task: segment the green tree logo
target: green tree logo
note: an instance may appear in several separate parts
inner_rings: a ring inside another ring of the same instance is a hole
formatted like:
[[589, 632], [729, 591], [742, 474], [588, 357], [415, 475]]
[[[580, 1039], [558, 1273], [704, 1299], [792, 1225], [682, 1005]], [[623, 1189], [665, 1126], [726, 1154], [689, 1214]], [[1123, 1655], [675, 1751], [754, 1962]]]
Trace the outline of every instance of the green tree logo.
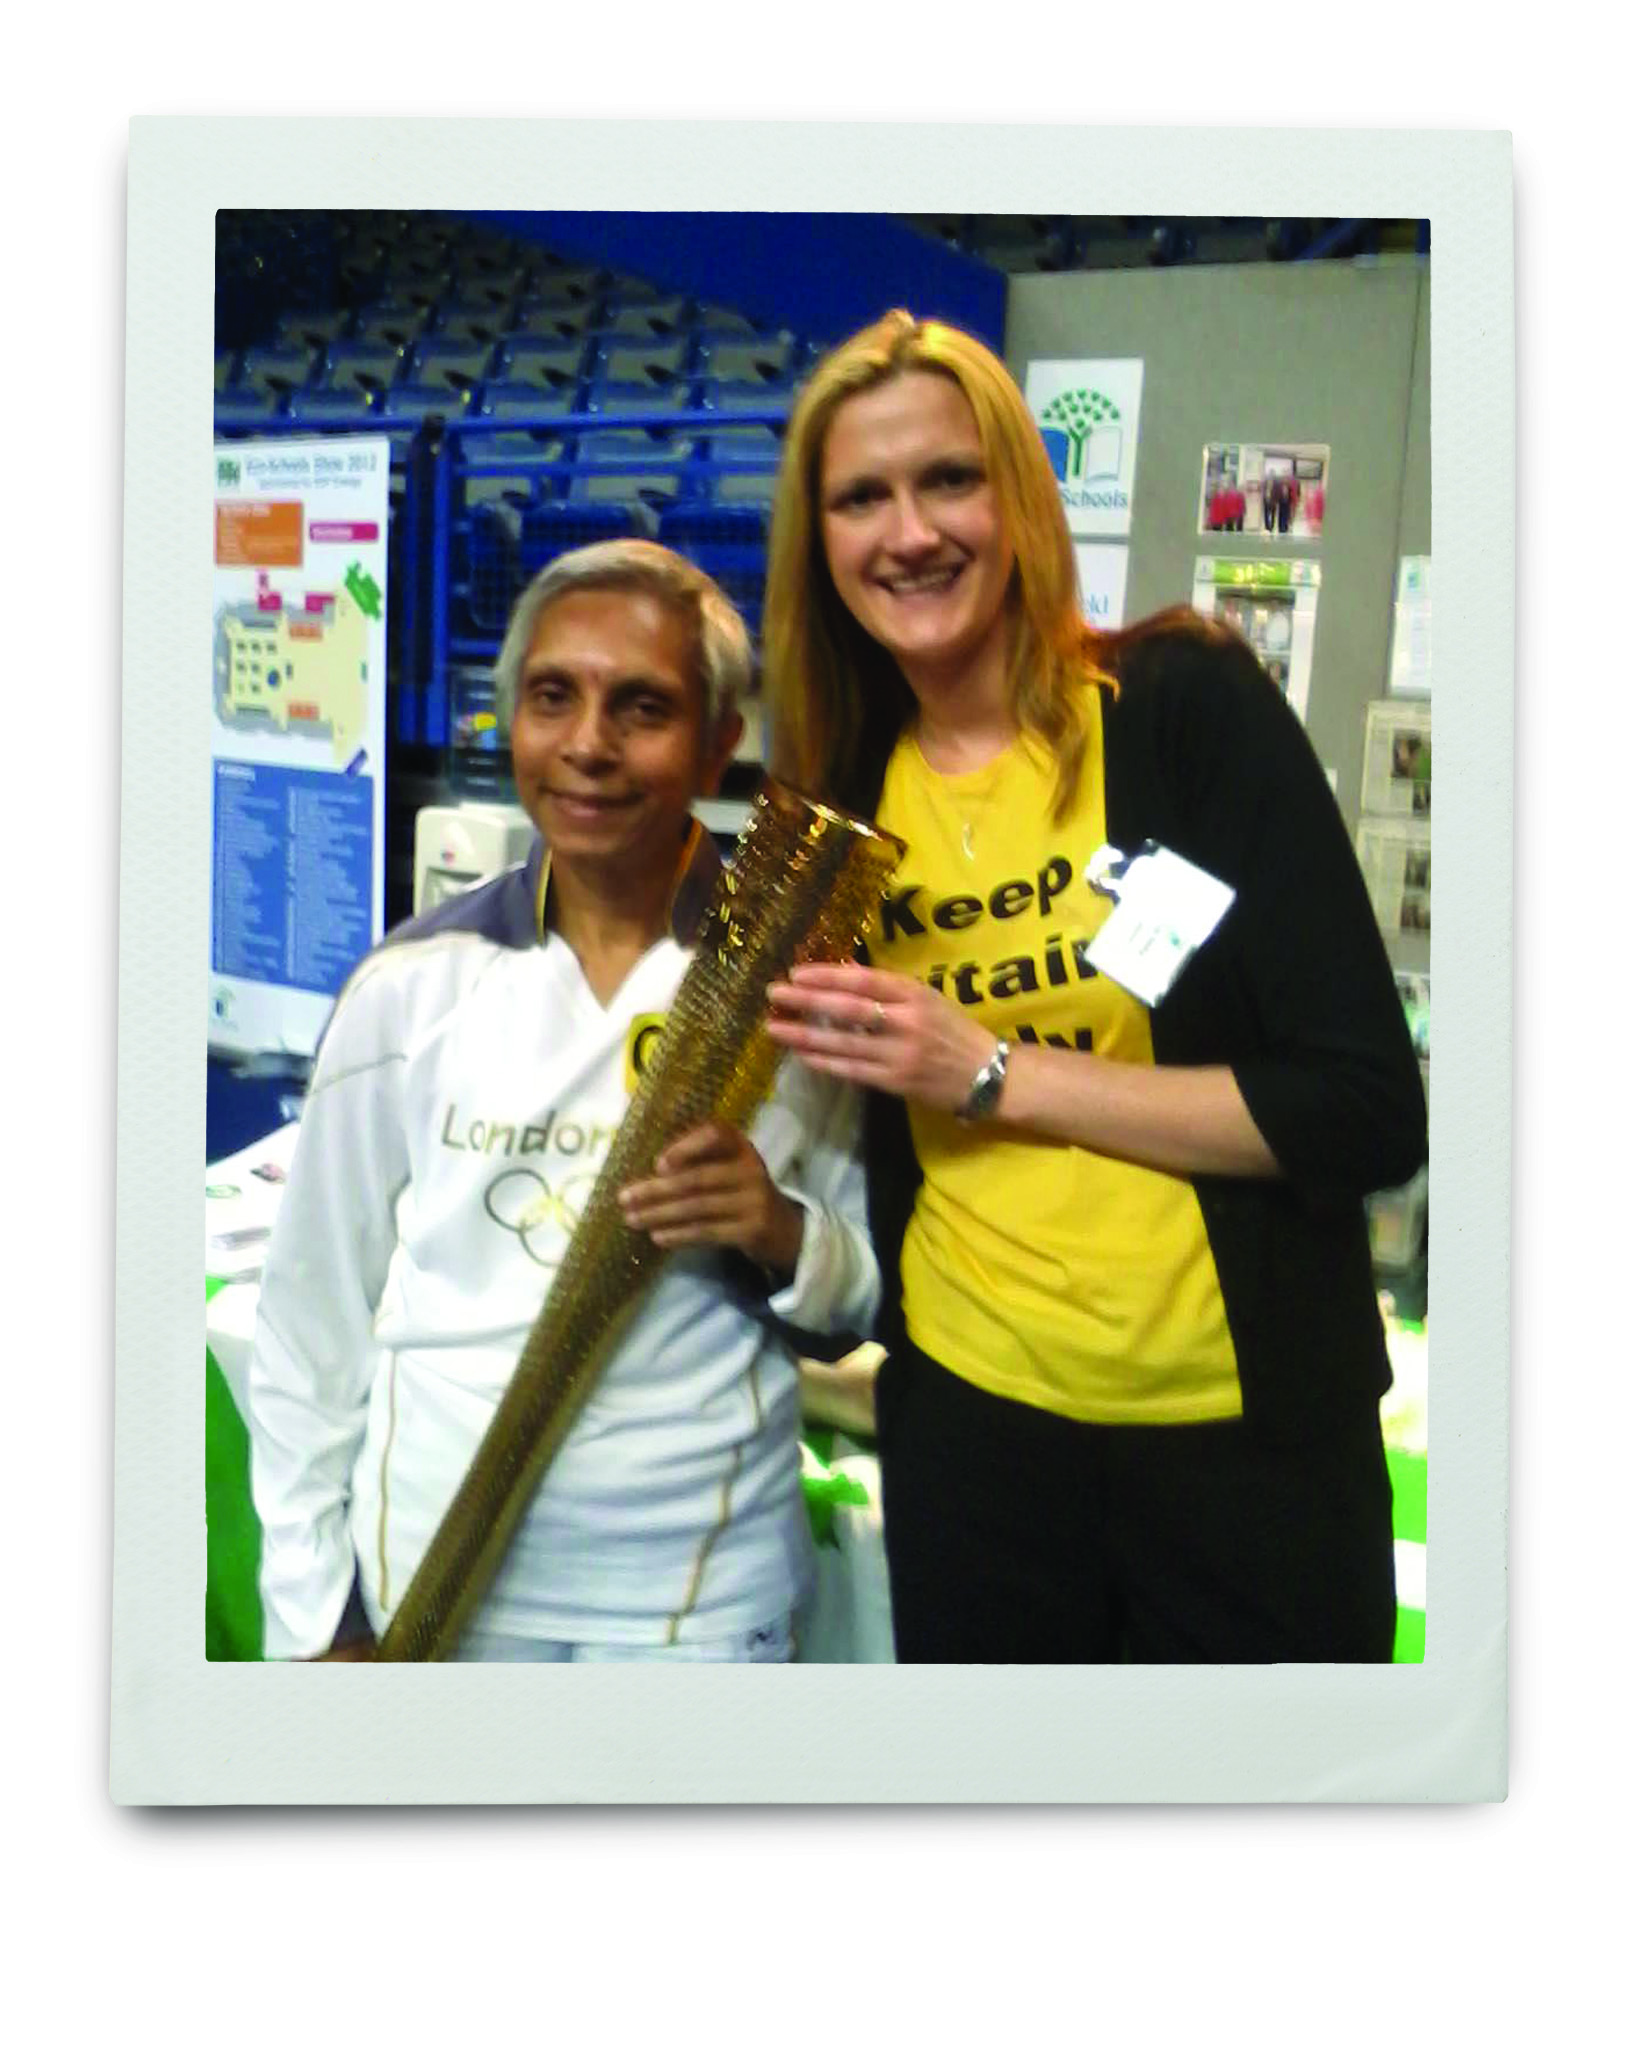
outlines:
[[1083, 387], [1066, 390], [1055, 397], [1043, 410], [1041, 422], [1064, 430], [1070, 441], [1069, 478], [1083, 474], [1086, 445], [1092, 431], [1107, 423], [1119, 423], [1122, 413], [1113, 401], [1098, 390]]
[[239, 460], [231, 458], [219, 458], [217, 465], [217, 476], [219, 485], [238, 485], [241, 471]]

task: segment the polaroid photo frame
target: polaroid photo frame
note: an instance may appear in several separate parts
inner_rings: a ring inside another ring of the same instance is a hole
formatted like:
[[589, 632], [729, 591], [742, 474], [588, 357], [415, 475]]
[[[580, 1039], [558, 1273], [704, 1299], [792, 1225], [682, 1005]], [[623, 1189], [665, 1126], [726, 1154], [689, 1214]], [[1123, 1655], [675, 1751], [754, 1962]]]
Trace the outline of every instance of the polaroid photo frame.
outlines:
[[[125, 547], [111, 1793], [122, 1804], [1419, 1801], [1500, 1799], [1506, 1790], [1509, 1175], [1514, 393], [1511, 155], [1506, 135], [1421, 132], [1221, 132], [1020, 126], [234, 119], [137, 120], [129, 157]], [[215, 209], [220, 206], [645, 210], [665, 191], [673, 208], [981, 212], [1105, 208], [1128, 213], [1425, 217], [1432, 225], [1433, 556], [1442, 568], [1432, 630], [1445, 673], [1444, 889], [1431, 934], [1449, 1013], [1433, 1108], [1432, 1373], [1427, 1654], [1421, 1666], [1115, 1669], [906, 1667], [672, 1674], [644, 1696], [612, 1670], [307, 1671], [207, 1662], [201, 1637], [206, 1558], [201, 1475], [199, 1255], [206, 1071], [198, 1008], [207, 960], [209, 837], [204, 686], [211, 593], [209, 455]]]

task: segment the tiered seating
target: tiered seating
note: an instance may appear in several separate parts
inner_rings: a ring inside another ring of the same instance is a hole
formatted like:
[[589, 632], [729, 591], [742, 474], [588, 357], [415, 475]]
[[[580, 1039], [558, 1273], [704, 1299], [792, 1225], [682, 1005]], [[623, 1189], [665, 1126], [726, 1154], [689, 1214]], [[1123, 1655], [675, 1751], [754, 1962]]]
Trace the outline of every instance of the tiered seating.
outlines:
[[302, 427], [320, 434], [374, 431], [391, 439], [394, 508], [407, 508], [405, 466], [413, 442], [432, 417], [443, 421], [445, 451], [431, 480], [450, 482], [436, 550], [430, 510], [416, 509], [422, 544], [409, 559], [391, 521], [391, 551], [445, 597], [433, 620], [446, 625], [445, 676], [492, 654], [520, 586], [546, 561], [574, 545], [623, 534], [655, 536], [685, 552], [720, 579], [757, 627], [782, 419], [815, 354], [809, 342], [750, 314], [657, 291], [655, 283], [559, 262], [540, 252], [430, 216], [347, 217], [325, 244], [313, 222], [286, 255], [286, 282], [324, 276], [337, 304], [272, 310], [260, 340], [217, 352], [215, 384], [218, 433], [236, 435]]

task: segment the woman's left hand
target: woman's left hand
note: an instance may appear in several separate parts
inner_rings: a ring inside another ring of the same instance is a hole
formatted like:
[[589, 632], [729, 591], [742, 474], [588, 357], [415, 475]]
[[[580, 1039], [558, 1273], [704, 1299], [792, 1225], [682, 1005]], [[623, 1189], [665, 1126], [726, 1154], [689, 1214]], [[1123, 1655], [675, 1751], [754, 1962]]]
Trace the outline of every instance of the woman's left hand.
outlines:
[[920, 980], [853, 963], [801, 965], [767, 991], [773, 1010], [766, 1027], [775, 1041], [818, 1070], [949, 1113], [963, 1106], [977, 1074], [993, 1053], [996, 1038], [963, 1008]]
[[659, 1155], [652, 1175], [625, 1185], [617, 1197], [628, 1227], [648, 1233], [660, 1249], [671, 1250], [694, 1245], [724, 1246], [739, 1250], [761, 1267], [791, 1276], [797, 1264], [804, 1230], [804, 1210], [775, 1186], [759, 1153], [745, 1135], [720, 1120], [709, 1120], [681, 1137]]

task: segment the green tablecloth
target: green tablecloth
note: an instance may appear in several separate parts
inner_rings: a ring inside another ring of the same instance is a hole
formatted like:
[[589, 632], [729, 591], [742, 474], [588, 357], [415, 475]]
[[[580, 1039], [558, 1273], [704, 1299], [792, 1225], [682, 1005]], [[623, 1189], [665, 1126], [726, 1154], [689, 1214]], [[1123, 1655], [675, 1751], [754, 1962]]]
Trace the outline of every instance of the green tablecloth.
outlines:
[[[261, 1536], [250, 1493], [247, 1433], [221, 1370], [208, 1348], [206, 1356], [205, 1440], [208, 1577], [206, 1608], [206, 1652], [208, 1660], [260, 1660], [262, 1656], [262, 1614], [257, 1583]], [[208, 1283], [208, 1298], [218, 1286]]]

